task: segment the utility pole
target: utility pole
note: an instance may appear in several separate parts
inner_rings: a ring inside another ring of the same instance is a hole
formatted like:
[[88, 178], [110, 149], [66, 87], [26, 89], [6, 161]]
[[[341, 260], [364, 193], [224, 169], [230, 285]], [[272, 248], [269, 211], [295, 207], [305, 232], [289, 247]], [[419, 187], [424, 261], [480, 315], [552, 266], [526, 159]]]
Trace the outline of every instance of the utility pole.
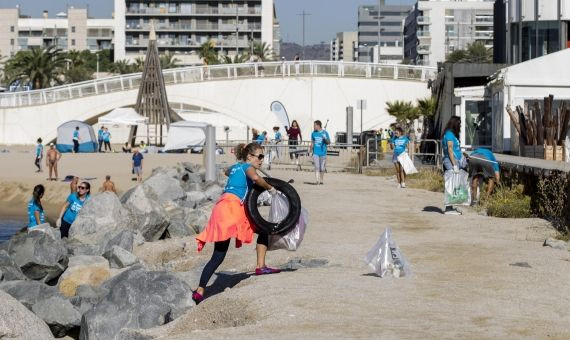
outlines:
[[302, 58], [304, 61], [305, 57], [305, 20], [306, 16], [310, 16], [311, 15], [310, 13], [306, 13], [304, 9], [301, 14], [297, 14], [302, 17]]

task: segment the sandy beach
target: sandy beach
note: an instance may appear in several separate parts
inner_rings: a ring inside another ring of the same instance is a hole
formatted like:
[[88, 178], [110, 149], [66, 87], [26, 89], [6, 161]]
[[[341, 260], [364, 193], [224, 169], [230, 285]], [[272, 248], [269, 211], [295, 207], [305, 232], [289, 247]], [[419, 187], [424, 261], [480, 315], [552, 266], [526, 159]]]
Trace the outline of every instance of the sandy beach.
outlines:
[[[310, 221], [303, 245], [298, 252], [275, 251], [268, 254], [268, 265], [283, 265], [301, 258], [308, 266], [274, 275], [260, 277], [250, 276], [255, 264], [254, 244], [236, 250], [231, 247], [211, 294], [204, 302], [170, 324], [146, 332], [154, 337], [166, 339], [209, 338], [358, 338], [529, 338], [570, 339], [570, 297], [567, 292], [570, 279], [570, 253], [542, 246], [543, 239], [555, 234], [549, 223], [540, 219], [502, 219], [487, 217], [466, 208], [463, 216], [441, 215], [443, 195], [422, 190], [399, 189], [391, 178], [335, 173], [327, 174], [323, 187], [303, 184], [314, 179], [311, 172], [271, 171], [274, 177], [294, 180], [304, 206], [310, 212]], [[34, 184], [43, 183], [48, 187], [44, 201], [48, 206], [48, 217], [54, 216], [69, 192], [69, 183], [46, 181], [47, 173], [34, 173], [33, 154], [15, 151], [0, 154], [0, 214], [24, 210]], [[129, 154], [64, 154], [60, 166], [60, 178], [71, 174], [90, 179], [95, 192], [108, 173], [120, 190], [124, 191], [136, 184], [131, 179]], [[375, 277], [362, 260], [387, 226], [392, 228], [394, 237], [412, 266], [413, 276], [399, 279]], [[157, 155], [145, 155], [144, 169], [147, 177], [153, 167], [173, 165], [181, 161], [201, 162], [201, 155]], [[210, 249], [200, 255], [190, 248], [181, 260], [204, 263], [209, 259]]]

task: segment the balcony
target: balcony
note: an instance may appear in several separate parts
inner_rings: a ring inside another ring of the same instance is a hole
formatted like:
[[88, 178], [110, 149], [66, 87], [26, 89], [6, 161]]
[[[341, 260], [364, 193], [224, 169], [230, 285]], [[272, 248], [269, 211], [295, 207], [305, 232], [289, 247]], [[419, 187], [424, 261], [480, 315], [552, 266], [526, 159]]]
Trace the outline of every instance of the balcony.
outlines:
[[431, 35], [429, 31], [417, 31], [417, 36], [421, 38], [427, 38], [431, 37]]
[[418, 54], [430, 54], [430, 45], [424, 44], [420, 44], [419, 46], [418, 44], [417, 50]]
[[429, 25], [430, 23], [430, 18], [426, 16], [418, 16], [417, 19], [417, 24], [420, 25]]
[[493, 24], [494, 22], [494, 21], [493, 17], [476, 17], [475, 20], [476, 23], [479, 24]]
[[[154, 15], [152, 16], [161, 15], [167, 16], [188, 15], [214, 15], [235, 16], [236, 12], [235, 8], [219, 8], [215, 7], [209, 8], [182, 8], [178, 7], [174, 8], [150, 8], [145, 7], [141, 8], [128, 8], [125, 15]], [[261, 8], [240, 8], [237, 12], [238, 16], [257, 15], [261, 15]]]
[[[220, 25], [216, 23], [198, 23], [193, 26], [190, 24], [159, 24], [155, 24], [155, 30], [159, 31], [228, 31], [235, 32], [236, 28], [236, 24], [222, 24]], [[150, 26], [149, 22], [144, 24], [126, 24], [126, 31], [150, 31]], [[261, 30], [261, 24], [257, 23], [253, 23], [251, 24], [241, 24], [237, 25], [238, 30], [242, 32], [248, 32], [252, 30], [257, 31]]]
[[476, 31], [475, 33], [475, 37], [478, 38], [482, 38], [493, 39], [494, 34], [493, 33], [492, 31]]

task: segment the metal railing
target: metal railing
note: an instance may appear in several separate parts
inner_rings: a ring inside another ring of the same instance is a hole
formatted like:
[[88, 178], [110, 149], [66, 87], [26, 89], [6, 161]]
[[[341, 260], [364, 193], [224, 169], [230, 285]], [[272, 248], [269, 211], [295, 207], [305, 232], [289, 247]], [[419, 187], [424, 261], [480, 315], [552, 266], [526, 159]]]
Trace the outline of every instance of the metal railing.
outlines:
[[[441, 165], [442, 161], [441, 145], [440, 141], [433, 139], [423, 139], [418, 142], [416, 141], [410, 141], [410, 148], [411, 152], [410, 157], [414, 160], [419, 159], [422, 163], [434, 165], [438, 167]], [[382, 158], [387, 159], [391, 163], [393, 152], [390, 148], [388, 143], [386, 143], [386, 150], [382, 150], [382, 139], [376, 138], [371, 138], [366, 141], [366, 166], [370, 166], [376, 163], [377, 165]], [[422, 152], [421, 149], [428, 149], [435, 150], [432, 152]], [[434, 148], [428, 148], [433, 143]]]
[[[196, 66], [168, 69], [163, 71], [165, 84], [195, 83], [208, 81], [266, 77], [294, 77], [298, 76], [309, 77], [340, 77], [370, 79], [399, 79], [425, 82], [435, 77], [436, 67], [394, 64], [380, 64], [349, 62], [323, 61], [290, 61], [284, 62], [278, 61], [276, 62], [244, 63], [238, 64], [224, 64], [208, 66]], [[139, 89], [142, 73], [135, 73], [98, 79], [66, 85], [37, 90], [21, 92], [10, 92], [0, 94], [0, 108], [13, 107], [22, 107], [42, 105], [90, 96]]]

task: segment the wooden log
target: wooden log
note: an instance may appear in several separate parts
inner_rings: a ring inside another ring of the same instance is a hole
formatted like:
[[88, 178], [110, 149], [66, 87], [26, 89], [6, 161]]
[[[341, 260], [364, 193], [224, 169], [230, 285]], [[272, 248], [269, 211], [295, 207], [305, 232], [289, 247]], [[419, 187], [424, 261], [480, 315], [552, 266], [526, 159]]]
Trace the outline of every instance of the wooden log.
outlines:
[[528, 121], [528, 125], [529, 133], [528, 131], [529, 139], [529, 145], [537, 145], [537, 129], [535, 117], [534, 110], [529, 108], [529, 109], [525, 111], [525, 116], [527, 123]]
[[514, 113], [509, 103], [506, 107], [506, 110], [515, 128], [520, 136], [524, 135], [523, 134], [521, 129], [521, 125], [519, 119], [518, 120], [518, 115]]
[[543, 113], [543, 119], [542, 119], [545, 132], [545, 136], [546, 144], [551, 146], [554, 144], [553, 129], [553, 125], [551, 111], [551, 106], [553, 98], [552, 95], [548, 97], [544, 97], [543, 108], [544, 108]]
[[565, 101], [562, 101], [561, 108], [562, 113], [561, 114], [561, 133], [558, 140], [558, 145], [563, 145], [564, 142], [566, 138], [567, 133], [570, 128], [570, 113], [567, 109]]
[[536, 124], [537, 138], [537, 145], [543, 145], [545, 140], [545, 131], [543, 123], [542, 114], [539, 102], [535, 100], [534, 106], [534, 110], [533, 110], [535, 117], [533, 120]]

